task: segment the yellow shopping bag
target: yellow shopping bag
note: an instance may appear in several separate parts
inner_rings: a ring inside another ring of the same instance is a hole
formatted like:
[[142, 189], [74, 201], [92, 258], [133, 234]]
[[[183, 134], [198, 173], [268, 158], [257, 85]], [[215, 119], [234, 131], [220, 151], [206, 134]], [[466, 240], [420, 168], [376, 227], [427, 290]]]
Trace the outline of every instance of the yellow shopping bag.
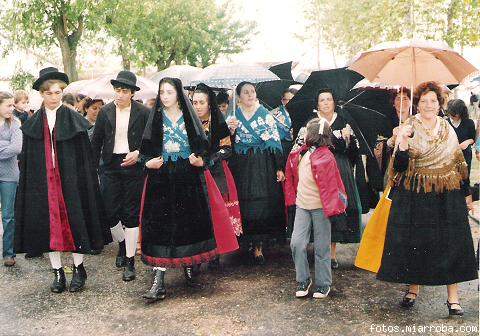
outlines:
[[390, 192], [390, 187], [387, 187], [379, 201], [365, 229], [361, 240], [360, 245], [355, 261], [355, 266], [372, 272], [377, 273], [380, 267], [381, 263], [384, 246], [387, 224], [391, 205], [391, 201], [388, 197]]

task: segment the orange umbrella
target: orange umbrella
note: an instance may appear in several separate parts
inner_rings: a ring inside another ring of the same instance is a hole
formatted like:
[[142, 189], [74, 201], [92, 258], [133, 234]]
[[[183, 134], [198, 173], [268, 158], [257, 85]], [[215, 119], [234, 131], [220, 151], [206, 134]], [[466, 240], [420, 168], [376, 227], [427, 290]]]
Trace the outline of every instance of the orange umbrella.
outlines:
[[365, 52], [361, 53], [350, 62], [349, 69], [359, 73], [372, 82], [409, 87], [415, 87], [421, 83], [428, 81], [435, 81], [446, 85], [451, 84], [458, 84], [469, 75], [478, 70], [459, 54], [450, 48], [445, 43], [439, 42], [416, 40], [418, 41], [396, 42], [388, 42], [380, 44]]

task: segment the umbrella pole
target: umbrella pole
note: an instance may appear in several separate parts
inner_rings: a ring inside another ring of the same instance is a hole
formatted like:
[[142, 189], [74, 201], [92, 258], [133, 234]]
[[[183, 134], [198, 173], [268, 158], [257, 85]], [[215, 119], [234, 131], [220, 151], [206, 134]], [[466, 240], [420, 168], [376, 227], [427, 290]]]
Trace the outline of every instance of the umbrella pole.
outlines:
[[399, 123], [399, 127], [402, 123], [402, 118], [403, 102], [403, 85], [400, 89], [400, 97], [401, 103], [400, 110]]
[[235, 116], [236, 104], [236, 86], [234, 86], [233, 90], [233, 94], [232, 105], [233, 103], [232, 110], [232, 116]]
[[410, 104], [410, 116], [413, 115], [413, 82], [411, 85], [411, 89]]

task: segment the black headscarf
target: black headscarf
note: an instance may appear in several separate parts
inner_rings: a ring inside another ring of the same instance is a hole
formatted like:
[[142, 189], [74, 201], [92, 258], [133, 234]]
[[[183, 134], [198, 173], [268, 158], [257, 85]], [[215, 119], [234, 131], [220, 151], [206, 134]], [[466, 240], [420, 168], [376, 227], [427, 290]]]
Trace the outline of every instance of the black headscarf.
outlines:
[[216, 96], [214, 92], [210, 87], [203, 83], [199, 83], [195, 88], [195, 92], [203, 93], [208, 95], [208, 99], [209, 101], [211, 122], [210, 127], [210, 137], [211, 141], [210, 145], [211, 149], [215, 151], [219, 145], [220, 141], [224, 138], [229, 136], [230, 132], [228, 127], [225, 121], [224, 117], [218, 107], [216, 100]]
[[183, 91], [183, 86], [180, 80], [176, 78], [165, 77], [160, 81], [157, 95], [154, 106], [150, 114], [144, 133], [140, 150], [142, 154], [155, 157], [163, 155], [163, 106], [160, 99], [160, 88], [162, 84], [166, 82], [174, 85], [177, 93], [177, 99], [183, 114], [191, 152], [198, 156], [205, 156], [208, 148], [208, 140], [205, 134], [201, 123], [190, 101]]

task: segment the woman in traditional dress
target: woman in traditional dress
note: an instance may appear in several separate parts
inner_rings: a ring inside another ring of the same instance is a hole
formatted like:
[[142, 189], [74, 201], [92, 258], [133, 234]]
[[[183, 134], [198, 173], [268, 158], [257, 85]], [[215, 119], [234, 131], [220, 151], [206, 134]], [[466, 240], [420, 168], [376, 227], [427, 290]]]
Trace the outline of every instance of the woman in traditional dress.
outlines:
[[443, 101], [441, 88], [431, 81], [420, 85], [416, 88], [414, 96], [418, 106], [418, 114], [409, 118], [399, 129], [396, 139], [396, 151], [394, 155], [390, 181], [392, 188], [390, 195], [392, 202], [388, 221], [382, 261], [377, 278], [384, 281], [410, 284], [400, 306], [407, 308], [412, 307], [419, 292], [419, 285], [447, 285], [448, 298], [447, 303], [450, 315], [464, 315], [459, 302], [457, 283], [477, 279], [476, 263], [465, 198], [464, 181], [468, 176], [467, 167], [454, 131], [447, 121], [437, 116]]
[[[204, 130], [209, 142], [207, 165], [222, 195], [229, 213], [231, 222], [236, 235], [240, 236], [242, 232], [241, 218], [236, 186], [226, 160], [231, 156], [232, 151], [232, 147], [229, 129], [221, 112], [215, 100], [216, 96], [212, 89], [201, 82], [195, 89], [193, 96], [193, 105], [202, 124]], [[213, 268], [218, 267], [219, 257], [209, 263], [209, 267]]]
[[190, 102], [183, 92], [181, 81], [174, 78], [163, 78], [160, 82], [155, 106], [150, 115], [145, 131], [140, 151], [147, 170], [147, 175], [142, 200], [141, 214], [142, 250], [142, 260], [147, 264], [154, 267], [154, 275], [152, 287], [143, 297], [150, 301], [154, 301], [165, 298], [164, 274], [167, 268], [183, 268], [188, 286], [199, 287], [192, 273], [192, 266], [212, 260], [220, 253], [230, 252], [238, 248], [226, 207], [217, 186], [208, 172], [204, 173], [204, 160], [208, 147], [208, 142], [200, 122]]
[[[471, 148], [475, 141], [475, 125], [473, 120], [468, 118], [468, 108], [462, 99], [453, 99], [448, 103], [447, 108], [448, 121], [454, 129], [458, 139], [460, 148], [461, 149], [468, 167], [468, 173], [470, 176], [472, 159], [472, 148]], [[469, 208], [473, 209], [472, 200], [472, 196], [470, 190], [470, 179], [468, 178], [465, 183], [468, 188], [467, 205]]]
[[275, 119], [279, 133], [285, 160], [285, 162], [291, 150], [293, 145], [292, 130], [292, 122], [288, 111], [285, 106], [294, 96], [297, 92], [297, 90], [292, 88], [287, 88], [282, 94], [281, 105], [270, 112]]
[[242, 243], [251, 249], [253, 261], [258, 264], [264, 264], [263, 245], [268, 242], [283, 241], [285, 234], [285, 215], [284, 200], [281, 182], [285, 179], [284, 175], [282, 146], [276, 123], [273, 117], [266, 108], [258, 103], [254, 84], [247, 82], [242, 82], [236, 87], [236, 92], [239, 97], [239, 106], [235, 112], [235, 117], [227, 119], [229, 126], [234, 133], [233, 153], [229, 163], [237, 186], [242, 218], [243, 230]]
[[[333, 137], [332, 141], [334, 146], [333, 152], [345, 187], [348, 199], [346, 224], [343, 217], [332, 219], [332, 233], [331, 260], [332, 268], [335, 269], [339, 266], [336, 257], [336, 243], [357, 243], [360, 241], [361, 221], [361, 214], [362, 208], [358, 191], [353, 172], [352, 166], [358, 155], [359, 146], [354, 134], [349, 124], [340, 116], [335, 111], [335, 101], [332, 90], [325, 88], [318, 91], [316, 99], [317, 103], [317, 113], [311, 117], [325, 118], [328, 122], [333, 132]], [[296, 149], [303, 145], [305, 141], [306, 129], [304, 126], [299, 132], [293, 149]]]

